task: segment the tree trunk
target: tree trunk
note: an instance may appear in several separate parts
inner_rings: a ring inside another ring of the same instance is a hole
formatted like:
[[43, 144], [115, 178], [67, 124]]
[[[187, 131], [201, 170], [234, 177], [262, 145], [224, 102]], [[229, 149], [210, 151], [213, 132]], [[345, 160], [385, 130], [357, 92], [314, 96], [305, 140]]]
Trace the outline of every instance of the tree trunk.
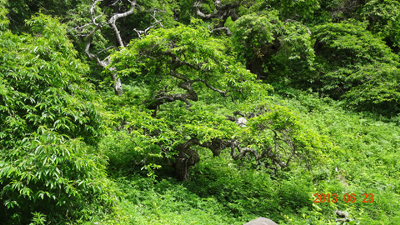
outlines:
[[263, 69], [262, 64], [263, 66], [262, 60], [259, 58], [253, 57], [255, 58], [249, 59], [247, 63], [246, 68], [252, 72], [252, 73], [257, 75], [257, 79], [264, 79], [265, 77], [265, 75], [263, 73]]
[[115, 95], [119, 95], [119, 96], [123, 94], [123, 90], [122, 85], [120, 78], [118, 78], [114, 75], [112, 75], [112, 78], [114, 82], [114, 85]]
[[188, 164], [189, 158], [182, 152], [180, 152], [179, 156], [176, 157], [175, 168], [175, 172], [177, 177], [179, 181], [182, 181], [189, 180], [189, 168], [190, 164]]

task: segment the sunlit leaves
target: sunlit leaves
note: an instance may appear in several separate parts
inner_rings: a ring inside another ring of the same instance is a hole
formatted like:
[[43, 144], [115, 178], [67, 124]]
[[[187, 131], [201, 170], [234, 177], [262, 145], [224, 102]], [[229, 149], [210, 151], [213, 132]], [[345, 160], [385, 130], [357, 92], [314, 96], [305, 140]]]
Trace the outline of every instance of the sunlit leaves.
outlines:
[[[51, 222], [67, 216], [67, 210], [75, 209], [73, 214], [69, 213], [69, 217], [80, 217], [80, 207], [85, 207], [96, 201], [105, 203], [112, 198], [104, 198], [99, 196], [113, 194], [107, 192], [111, 184], [106, 177], [104, 164], [105, 160], [89, 152], [89, 144], [96, 144], [102, 134], [102, 119], [101, 108], [98, 103], [90, 101], [97, 101], [92, 86], [85, 81], [83, 75], [88, 72], [88, 67], [76, 58], [77, 53], [66, 36], [65, 26], [61, 25], [57, 20], [43, 15], [39, 15], [26, 23], [32, 28], [32, 34], [15, 35], [8, 31], [0, 33], [0, 48], [2, 60], [0, 62], [0, 167], [0, 208], [2, 212], [0, 220], [6, 223], [28, 223], [32, 211], [39, 211], [46, 214]], [[15, 200], [20, 204], [14, 204]]]
[[113, 59], [114, 63], [109, 66], [115, 66], [120, 74], [135, 77], [139, 75], [138, 79], [146, 80], [155, 91], [158, 88], [163, 88], [167, 85], [174, 89], [183, 79], [172, 78], [170, 74], [172, 70], [184, 75], [188, 79], [203, 79], [209, 83], [213, 87], [226, 91], [232, 91], [241, 89], [248, 90], [248, 86], [246, 82], [255, 79], [254, 75], [245, 69], [241, 64], [236, 62], [234, 58], [224, 55], [222, 51], [224, 47], [220, 41], [209, 37], [209, 31], [200, 27], [194, 28], [182, 26], [171, 29], [161, 29], [153, 31], [149, 36], [139, 41], [134, 41], [125, 49], [114, 54]]
[[[1, 38], [8, 41], [2, 42], [1, 46], [4, 60], [0, 67], [3, 79], [7, 81], [1, 101], [7, 107], [0, 110], [4, 112], [2, 119], [10, 121], [16, 118], [23, 118], [27, 126], [31, 129], [40, 125], [45, 125], [54, 130], [67, 133], [76, 137], [83, 134], [93, 134], [84, 137], [97, 136], [88, 126], [100, 126], [100, 115], [95, 112], [96, 104], [86, 103], [80, 98], [92, 99], [94, 97], [92, 87], [82, 79], [81, 74], [87, 73], [87, 67], [74, 57], [76, 53], [66, 36], [64, 27], [55, 20], [42, 15], [29, 22], [37, 36], [33, 37], [29, 35], [18, 37], [8, 32], [3, 34]], [[21, 127], [21, 131], [25, 128]]]
[[[30, 207], [34, 207], [38, 204], [50, 204], [48, 210], [42, 212], [50, 212], [57, 209], [58, 213], [62, 213], [64, 207], [71, 207], [84, 199], [86, 194], [90, 194], [100, 195], [108, 189], [109, 183], [105, 177], [103, 160], [91, 154], [86, 154], [87, 150], [85, 145], [78, 140], [72, 140], [41, 128], [40, 133], [32, 135], [32, 139], [25, 139], [21, 145], [10, 151], [5, 155], [3, 161], [0, 165], [0, 174], [3, 186], [1, 190], [2, 200], [6, 202], [12, 199], [17, 199], [24, 202], [19, 209], [15, 207], [16, 212], [26, 212]], [[58, 208], [51, 205], [46, 199], [53, 199]]]
[[8, 11], [5, 6], [6, 6], [6, 4], [7, 0], [1, 0], [0, 3], [0, 31], [1, 31], [5, 30], [8, 26], [9, 22], [8, 18], [6, 16], [8, 12]]

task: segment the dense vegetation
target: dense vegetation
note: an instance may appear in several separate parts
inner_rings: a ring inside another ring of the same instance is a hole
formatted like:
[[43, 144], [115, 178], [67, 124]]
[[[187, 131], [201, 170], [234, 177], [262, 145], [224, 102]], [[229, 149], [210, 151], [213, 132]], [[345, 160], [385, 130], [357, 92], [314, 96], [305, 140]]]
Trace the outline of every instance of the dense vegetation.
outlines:
[[[0, 221], [5, 224], [242, 224], [258, 217], [267, 217], [281, 224], [400, 224], [400, 213], [400, 2], [396, 0], [279, 1], [273, 0], [236, 1], [228, 0], [169, 0], [0, 0]], [[337, 210], [349, 213], [347, 217], [338, 222]]]

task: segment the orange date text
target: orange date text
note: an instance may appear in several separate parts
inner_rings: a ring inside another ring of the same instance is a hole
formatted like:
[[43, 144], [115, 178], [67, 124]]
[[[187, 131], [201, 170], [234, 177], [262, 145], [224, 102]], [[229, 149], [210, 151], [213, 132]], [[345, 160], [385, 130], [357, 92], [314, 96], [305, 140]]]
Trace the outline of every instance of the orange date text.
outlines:
[[[317, 198], [314, 201], [314, 203], [330, 203], [328, 202], [337, 203], [338, 201], [338, 195], [335, 193], [330, 193], [326, 194], [322, 193], [316, 193], [313, 195]], [[356, 201], [356, 196], [354, 193], [348, 194], [350, 193], [345, 193], [343, 197], [343, 201], [346, 203], [355, 203]], [[372, 203], [374, 200], [374, 196], [372, 193], [366, 194], [368, 193], [364, 193], [362, 199], [362, 203]]]

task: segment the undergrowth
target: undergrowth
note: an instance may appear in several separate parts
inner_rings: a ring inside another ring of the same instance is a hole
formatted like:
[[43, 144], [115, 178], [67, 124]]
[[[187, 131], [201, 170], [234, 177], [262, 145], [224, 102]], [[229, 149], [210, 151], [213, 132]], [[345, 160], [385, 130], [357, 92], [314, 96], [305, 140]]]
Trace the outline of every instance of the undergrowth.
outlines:
[[[362, 112], [356, 112], [342, 108], [341, 104], [328, 98], [320, 98], [312, 93], [294, 91], [284, 97], [280, 95], [273, 96], [272, 101], [291, 108], [297, 112], [303, 122], [328, 140], [325, 154], [325, 162], [309, 170], [301, 162], [296, 162], [290, 172], [275, 172], [267, 169], [262, 162], [233, 161], [225, 151], [220, 157], [213, 158], [211, 153], [203, 152], [201, 162], [191, 169], [191, 180], [181, 183], [172, 177], [172, 170], [166, 166], [158, 170], [155, 179], [147, 177], [138, 165], [140, 157], [132, 153], [127, 157], [123, 157], [129, 150], [129, 145], [120, 144], [121, 138], [110, 137], [99, 146], [110, 159], [109, 173], [115, 180], [123, 195], [113, 214], [106, 215], [106, 219], [99, 219], [97, 224], [243, 224], [258, 217], [267, 217], [281, 224], [338, 224], [334, 210], [349, 212], [350, 224], [400, 224], [400, 156], [399, 152], [400, 142], [400, 129], [397, 124], [398, 118], [385, 118]], [[337, 203], [314, 203], [316, 193], [330, 194], [337, 193]], [[355, 193], [355, 202], [345, 203], [344, 195]], [[371, 202], [370, 194], [373, 194], [373, 203], [363, 203], [365, 192]], [[119, 148], [111, 148], [116, 142], [120, 143]]]

